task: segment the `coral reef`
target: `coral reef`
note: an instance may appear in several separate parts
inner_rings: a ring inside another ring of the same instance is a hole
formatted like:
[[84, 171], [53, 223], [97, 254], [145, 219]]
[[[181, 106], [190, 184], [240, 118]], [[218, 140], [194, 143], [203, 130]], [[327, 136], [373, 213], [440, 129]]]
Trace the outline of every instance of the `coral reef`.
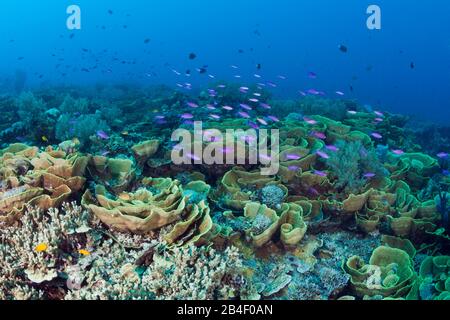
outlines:
[[[411, 130], [406, 117], [372, 110], [353, 101], [327, 99], [313, 95], [294, 101], [271, 100], [271, 94], [260, 88], [259, 100], [252, 94], [259, 86], [245, 87], [231, 85], [205, 89], [196, 98], [162, 86], [145, 90], [128, 86], [44, 89], [0, 100], [1, 117], [0, 182], [0, 299], [66, 299], [144, 300], [151, 299], [341, 299], [384, 299], [441, 300], [450, 298], [449, 156], [445, 153], [446, 139], [434, 133], [432, 139], [442, 141], [442, 147], [424, 145], [431, 129]], [[171, 136], [175, 129], [184, 128], [194, 135], [193, 122], [202, 119], [205, 132], [210, 133], [200, 142], [191, 142], [188, 146], [220, 150], [225, 156], [239, 147], [246, 153], [228, 155], [234, 162], [222, 165], [194, 162], [176, 165], [170, 160], [174, 145]], [[271, 160], [279, 160], [280, 170], [274, 175], [262, 175], [263, 164], [248, 163], [252, 149], [272, 139], [267, 137], [253, 145], [247, 130], [277, 129], [279, 133], [279, 152], [270, 156]], [[236, 133], [237, 144], [224, 144], [210, 134], [212, 130], [242, 129], [243, 133]]]

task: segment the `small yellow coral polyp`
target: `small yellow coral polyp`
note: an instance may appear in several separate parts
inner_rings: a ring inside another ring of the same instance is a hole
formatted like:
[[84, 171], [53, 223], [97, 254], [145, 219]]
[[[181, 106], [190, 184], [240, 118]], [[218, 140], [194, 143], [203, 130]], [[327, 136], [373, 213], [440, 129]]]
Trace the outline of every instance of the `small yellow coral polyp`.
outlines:
[[38, 252], [44, 252], [48, 249], [48, 245], [44, 243], [42, 243], [38, 244], [35, 248], [35, 251]]
[[79, 253], [80, 254], [84, 256], [89, 256], [91, 253], [89, 251], [82, 249], [78, 251]]

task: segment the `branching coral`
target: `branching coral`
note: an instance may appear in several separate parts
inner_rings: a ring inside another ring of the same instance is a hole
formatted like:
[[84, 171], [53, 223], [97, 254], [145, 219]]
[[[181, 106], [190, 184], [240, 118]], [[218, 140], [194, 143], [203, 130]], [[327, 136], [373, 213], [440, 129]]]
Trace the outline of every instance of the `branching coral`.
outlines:
[[[51, 281], [58, 277], [58, 272], [62, 271], [70, 262], [70, 254], [76, 254], [79, 246], [83, 246], [83, 236], [90, 228], [90, 216], [75, 204], [65, 204], [61, 211], [52, 208], [47, 213], [39, 209], [29, 207], [20, 221], [19, 226], [3, 226], [0, 236], [0, 278], [5, 279], [0, 288], [5, 297], [19, 299], [18, 294], [22, 293], [21, 298], [36, 298], [42, 295], [37, 286], [45, 282]], [[61, 252], [65, 252], [68, 256], [62, 255]]]
[[242, 262], [239, 253], [236, 248], [231, 247], [226, 249], [223, 253], [207, 247], [200, 248], [191, 246], [182, 248], [175, 248], [169, 252], [161, 255], [158, 254], [154, 256], [154, 262], [144, 274], [142, 281], [144, 286], [154, 292], [157, 299], [183, 300], [228, 299], [238, 297], [241, 289], [245, 284], [245, 279], [242, 272]]

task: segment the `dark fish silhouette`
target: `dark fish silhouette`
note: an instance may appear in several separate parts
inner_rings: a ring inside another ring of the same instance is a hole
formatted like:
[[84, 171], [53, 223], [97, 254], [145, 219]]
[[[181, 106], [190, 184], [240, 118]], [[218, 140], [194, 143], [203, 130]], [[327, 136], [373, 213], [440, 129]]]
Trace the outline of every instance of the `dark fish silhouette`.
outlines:
[[347, 53], [348, 52], [348, 48], [344, 45], [342, 45], [342, 44], [338, 46], [339, 50], [344, 53]]
[[189, 55], [189, 59], [192, 60], [196, 59], [197, 55], [194, 53], [190, 53]]

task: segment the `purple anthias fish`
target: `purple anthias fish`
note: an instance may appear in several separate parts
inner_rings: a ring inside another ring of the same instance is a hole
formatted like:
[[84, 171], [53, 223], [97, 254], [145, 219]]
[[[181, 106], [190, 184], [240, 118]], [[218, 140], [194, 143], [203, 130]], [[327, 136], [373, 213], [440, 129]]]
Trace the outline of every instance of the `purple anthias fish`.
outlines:
[[335, 152], [339, 151], [339, 148], [334, 145], [327, 145], [326, 148], [327, 150]]
[[327, 175], [327, 173], [322, 171], [315, 170], [314, 169], [313, 174], [321, 177], [326, 177]]
[[371, 134], [372, 137], [376, 139], [381, 139], [384, 137], [379, 133], [374, 132], [374, 133]]
[[98, 137], [104, 140], [105, 140], [109, 139], [109, 135], [105, 132], [102, 130], [98, 130], [100, 131], [96, 131], [98, 132], [96, 133]]
[[445, 152], [441, 152], [437, 154], [437, 157], [441, 159], [448, 158], [449, 154]]
[[234, 109], [230, 106], [224, 106], [222, 107], [224, 110], [231, 111]]
[[271, 109], [271, 106], [265, 103], [261, 103], [260, 106], [265, 109], [269, 109], [267, 110]]
[[248, 106], [250, 105], [244, 104], [240, 104], [240, 107], [244, 109], [249, 111], [253, 110], [252, 107]]
[[301, 159], [301, 156], [297, 154], [288, 154], [285, 156], [286, 160], [297, 160]]
[[368, 179], [372, 178], [376, 176], [376, 174], [374, 173], [369, 172], [369, 173], [364, 174], [363, 176], [364, 178], [368, 178]]
[[187, 154], [188, 158], [189, 158], [195, 161], [199, 161], [202, 159], [194, 154], [190, 153]]
[[297, 171], [301, 168], [298, 166], [289, 166], [288, 169], [290, 171]]
[[311, 135], [319, 139], [323, 140], [327, 138], [325, 134], [321, 132], [312, 132]]
[[248, 113], [241, 111], [237, 113], [239, 114], [238, 115], [244, 118], [248, 118], [246, 119], [250, 118], [250, 115]]
[[394, 150], [391, 151], [396, 155], [400, 155], [399, 156], [404, 154], [406, 153], [402, 150], [398, 149]]
[[305, 122], [311, 125], [316, 125], [318, 122], [317, 121], [312, 119], [308, 117], [305, 117], [303, 118]]
[[329, 155], [322, 151], [317, 151], [316, 154], [320, 157], [324, 159], [329, 159], [330, 157]]
[[314, 95], [319, 95], [320, 93], [320, 92], [314, 89], [310, 89], [306, 92], [309, 94]]
[[210, 114], [210, 118], [215, 119], [213, 120], [217, 120], [221, 119], [221, 116], [220, 116], [216, 114]]
[[277, 117], [273, 116], [268, 116], [267, 118], [274, 122], [279, 122], [280, 121]]
[[183, 119], [193, 119], [194, 117], [193, 115], [189, 113], [184, 113], [186, 114], [182, 114], [181, 117]]
[[190, 102], [188, 102], [187, 105], [192, 108], [198, 108], [199, 107], [196, 103]]

